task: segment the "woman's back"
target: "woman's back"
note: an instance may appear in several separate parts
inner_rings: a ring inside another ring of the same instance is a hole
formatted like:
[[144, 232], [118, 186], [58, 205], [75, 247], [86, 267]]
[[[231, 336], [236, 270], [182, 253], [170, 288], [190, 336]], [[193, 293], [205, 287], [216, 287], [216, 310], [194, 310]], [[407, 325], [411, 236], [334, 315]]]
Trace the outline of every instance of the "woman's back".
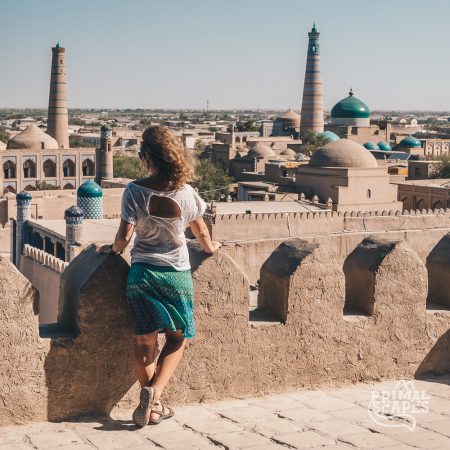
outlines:
[[203, 215], [206, 207], [205, 203], [188, 183], [179, 189], [166, 191], [147, 187], [155, 185], [145, 179], [128, 184], [123, 195], [121, 216], [123, 220], [134, 225], [136, 235], [133, 248], [131, 252], [132, 262], [142, 262], [164, 266], [171, 266], [178, 270], [186, 270], [190, 268], [189, 257], [186, 244], [185, 233], [186, 226], [194, 220]]

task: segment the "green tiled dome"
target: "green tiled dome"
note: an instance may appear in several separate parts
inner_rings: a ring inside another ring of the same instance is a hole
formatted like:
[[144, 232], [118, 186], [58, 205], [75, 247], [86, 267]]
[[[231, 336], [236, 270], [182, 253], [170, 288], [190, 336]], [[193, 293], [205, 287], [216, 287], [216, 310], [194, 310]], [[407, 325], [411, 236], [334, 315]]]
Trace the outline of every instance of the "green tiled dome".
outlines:
[[321, 133], [320, 132], [319, 136], [324, 137], [328, 142], [332, 142], [336, 141], [340, 139], [338, 135], [337, 135], [333, 132], [329, 131], [325, 131]]
[[421, 143], [420, 140], [412, 136], [409, 136], [405, 138], [399, 143], [399, 147], [402, 148], [416, 148], [421, 147]]
[[384, 141], [380, 141], [379, 143], [378, 141], [378, 146], [380, 150], [387, 151], [391, 151], [392, 149], [392, 147], [388, 143]]
[[366, 104], [354, 96], [351, 89], [348, 96], [339, 102], [332, 108], [331, 113], [332, 118], [370, 118], [370, 111]]
[[103, 192], [102, 189], [94, 180], [90, 179], [85, 182], [78, 188], [77, 193], [77, 197], [86, 198], [98, 198], [103, 196]]
[[375, 143], [371, 141], [370, 141], [363, 144], [366, 149], [371, 150], [380, 150], [379, 146]]

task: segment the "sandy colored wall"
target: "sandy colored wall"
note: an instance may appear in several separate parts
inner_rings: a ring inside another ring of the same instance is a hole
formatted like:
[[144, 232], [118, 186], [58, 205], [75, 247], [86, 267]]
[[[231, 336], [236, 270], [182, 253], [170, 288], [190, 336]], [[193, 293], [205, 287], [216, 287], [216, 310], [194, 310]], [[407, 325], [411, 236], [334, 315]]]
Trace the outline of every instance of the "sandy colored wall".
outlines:
[[[345, 278], [341, 263], [335, 256], [333, 248], [323, 243], [312, 245], [300, 239], [287, 241], [272, 254], [262, 272], [261, 293], [269, 310], [272, 305], [282, 321], [267, 326], [248, 323], [249, 290], [248, 279], [231, 258], [222, 252], [209, 256], [191, 247], [195, 293], [197, 336], [190, 343], [179, 368], [165, 393], [165, 398], [173, 404], [195, 402], [279, 392], [302, 387], [421, 376], [427, 373], [450, 373], [448, 354], [450, 350], [450, 312], [426, 311], [427, 271], [421, 259], [405, 240], [365, 241], [358, 244], [361, 252], [376, 252], [375, 265], [366, 268], [373, 278], [372, 314], [348, 320], [343, 315], [345, 296]], [[116, 403], [130, 407], [136, 403], [137, 393], [132, 367], [132, 328], [124, 296], [128, 265], [122, 258], [96, 254], [94, 246], [83, 252], [68, 266], [61, 279], [59, 324], [66, 338], [43, 339], [37, 337], [37, 322], [34, 308], [37, 299], [28, 281], [5, 260], [0, 260], [0, 275], [9, 282], [4, 284], [2, 329], [4, 334], [0, 355], [7, 369], [0, 374], [0, 424], [46, 419], [59, 420], [83, 414], [108, 413]], [[114, 373], [114, 377], [105, 377], [105, 373]], [[18, 336], [29, 335], [25, 341]], [[273, 291], [274, 286], [285, 287]]]
[[[76, 194], [76, 190], [54, 190], [52, 191], [31, 191], [32, 199], [31, 206], [32, 218], [51, 219], [62, 219], [67, 208], [77, 203]], [[104, 190], [103, 205], [104, 203], [104, 217], [109, 218], [119, 217], [120, 211], [121, 200], [124, 188], [109, 188]], [[0, 223], [4, 225], [11, 218], [15, 218], [17, 209], [16, 196], [13, 194], [8, 194], [0, 198]]]
[[39, 324], [55, 323], [57, 321], [58, 311], [59, 290], [60, 284], [61, 274], [48, 266], [39, 262], [28, 256], [22, 256], [20, 263], [20, 271], [31, 283], [38, 293], [39, 301]]
[[[301, 236], [306, 241], [320, 244], [329, 248], [339, 263], [343, 264], [348, 255], [352, 252], [355, 247], [367, 237], [380, 235], [395, 239], [404, 239], [419, 256], [424, 264], [428, 256], [433, 249], [446, 234], [450, 232], [450, 223], [446, 228], [435, 229], [427, 230], [426, 234], [423, 230], [395, 231], [385, 232], [381, 231], [375, 232], [361, 232], [345, 233], [333, 235], [324, 235], [312, 233], [306, 233]], [[259, 280], [261, 267], [271, 254], [286, 238], [278, 239], [265, 239], [248, 241], [228, 242], [223, 247], [223, 251], [232, 257], [242, 270], [248, 276], [250, 283], [255, 284]]]

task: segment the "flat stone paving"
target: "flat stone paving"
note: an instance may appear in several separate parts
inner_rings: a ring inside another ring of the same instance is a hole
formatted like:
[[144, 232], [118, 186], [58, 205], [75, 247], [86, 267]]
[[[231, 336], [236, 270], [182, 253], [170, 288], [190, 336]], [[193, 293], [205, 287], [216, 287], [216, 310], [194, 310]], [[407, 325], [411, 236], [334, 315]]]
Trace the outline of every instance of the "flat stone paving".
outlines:
[[450, 449], [450, 378], [441, 378], [431, 381], [392, 381], [370, 384], [358, 384], [351, 387], [336, 389], [305, 390], [256, 398], [225, 401], [177, 408], [175, 417], [160, 424], [139, 429], [130, 421], [131, 411], [118, 410], [113, 412], [112, 417], [98, 417], [84, 418], [62, 423], [38, 423], [0, 428], [0, 450], [59, 449], [75, 450], [114, 449], [220, 449], [332, 449], [336, 450], [353, 448], [396, 450], [419, 448], [424, 449]]

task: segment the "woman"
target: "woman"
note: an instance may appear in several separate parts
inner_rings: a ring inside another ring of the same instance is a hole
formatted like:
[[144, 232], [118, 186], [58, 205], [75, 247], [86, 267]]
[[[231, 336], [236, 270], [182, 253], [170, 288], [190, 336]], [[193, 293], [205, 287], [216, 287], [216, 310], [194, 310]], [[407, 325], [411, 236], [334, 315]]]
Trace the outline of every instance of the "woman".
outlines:
[[[213, 253], [220, 247], [219, 243], [211, 240], [208, 230], [202, 218], [206, 205], [196, 192], [187, 182], [193, 175], [190, 156], [178, 138], [166, 128], [152, 125], [144, 131], [141, 149], [139, 156], [149, 173], [149, 177], [128, 184], [123, 194], [120, 226], [113, 244], [101, 247], [100, 252], [119, 254], [126, 248], [135, 232], [134, 246], [131, 252], [132, 262], [127, 282], [127, 300], [131, 308], [136, 338], [134, 364], [141, 387], [140, 402], [133, 414], [133, 421], [140, 427], [150, 424], [158, 424], [161, 420], [173, 416], [173, 410], [160, 402], [160, 397], [181, 359], [187, 339], [195, 336], [195, 326], [193, 312], [193, 286], [184, 228], [189, 226], [205, 252]], [[164, 331], [166, 340], [156, 364], [157, 334]]]

